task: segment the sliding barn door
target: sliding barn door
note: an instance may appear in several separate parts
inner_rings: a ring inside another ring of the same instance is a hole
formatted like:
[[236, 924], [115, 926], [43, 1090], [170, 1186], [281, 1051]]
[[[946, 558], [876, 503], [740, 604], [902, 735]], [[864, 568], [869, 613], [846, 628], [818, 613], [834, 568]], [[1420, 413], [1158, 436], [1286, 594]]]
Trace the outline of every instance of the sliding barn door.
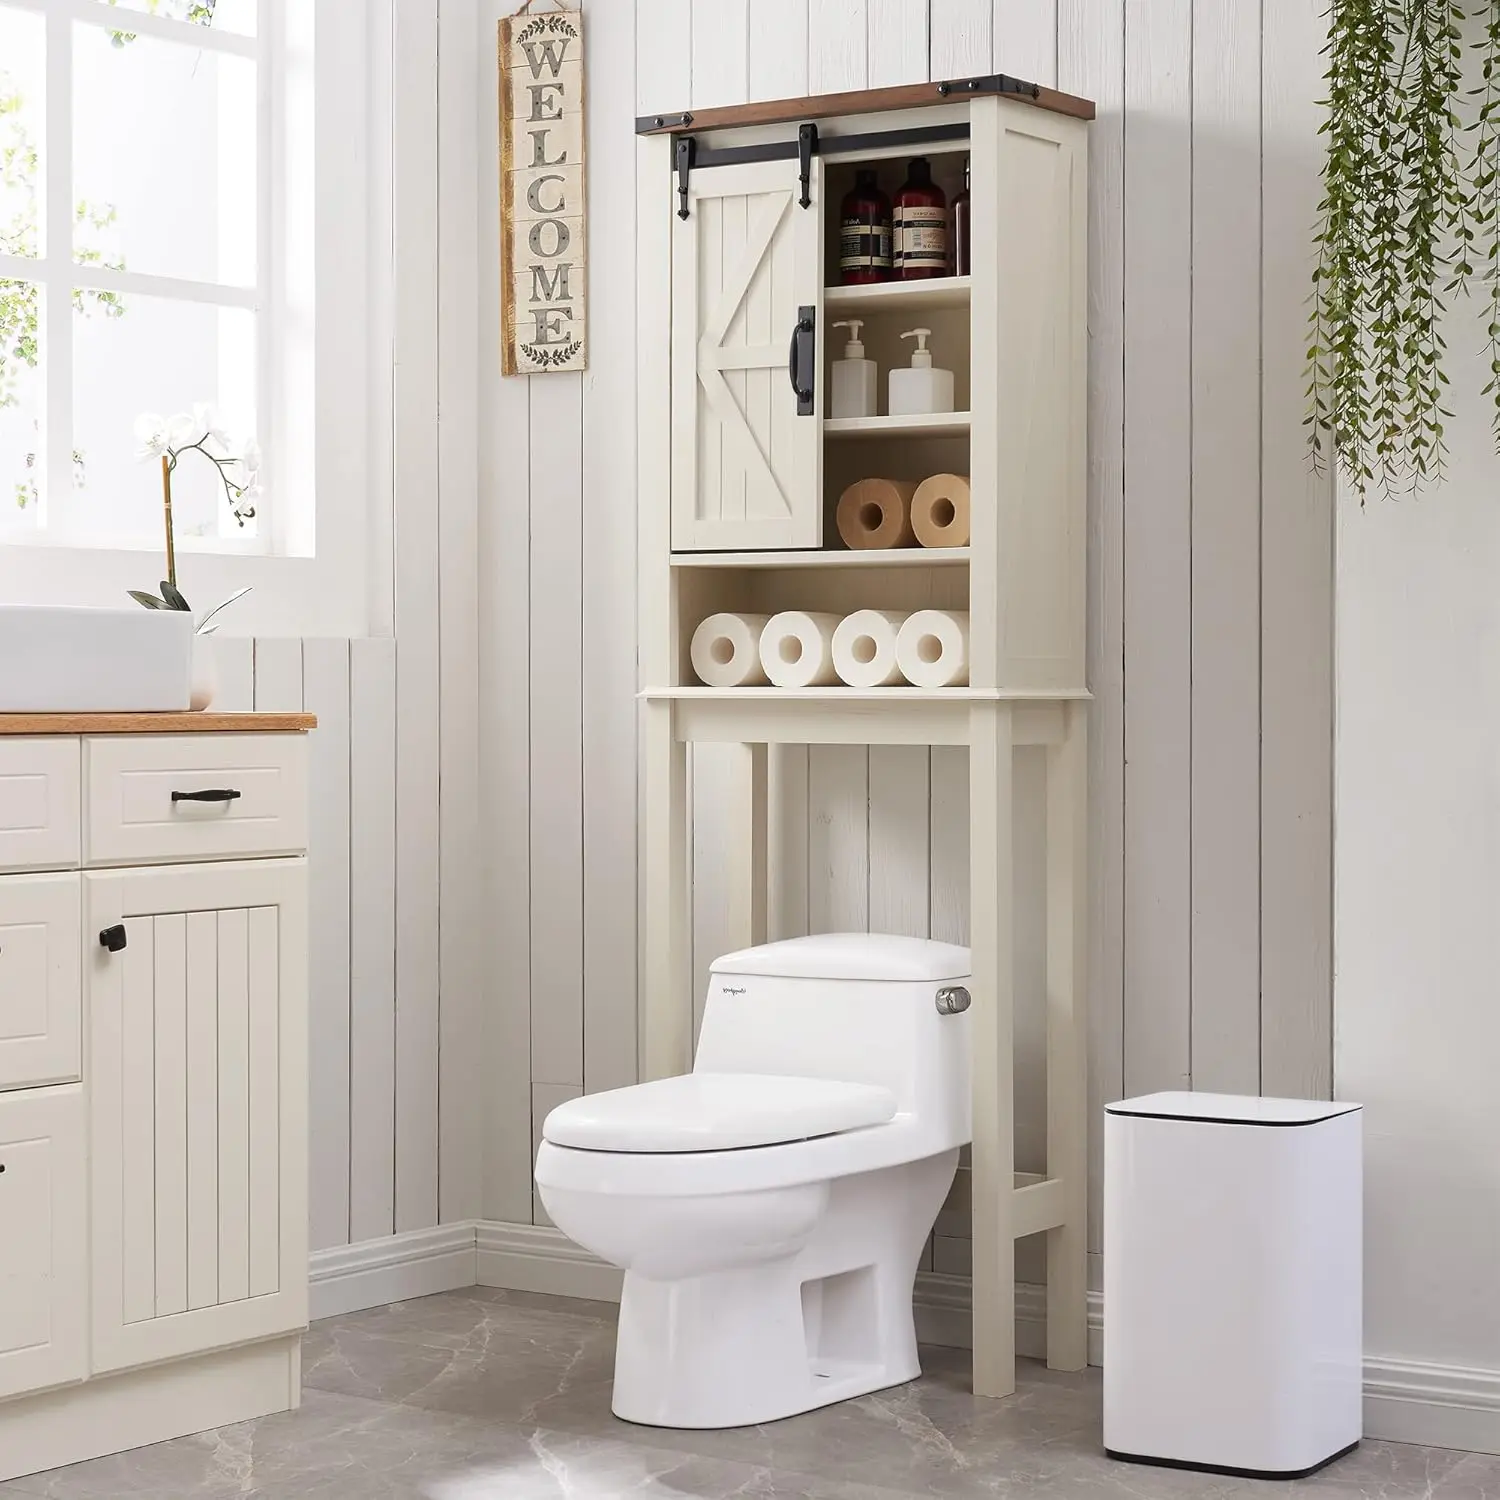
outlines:
[[690, 176], [687, 218], [675, 218], [672, 248], [672, 546], [678, 550], [810, 548], [822, 544], [821, 445], [822, 378], [821, 327], [821, 162], [813, 160], [808, 207], [802, 207], [798, 163], [793, 159], [694, 169]]

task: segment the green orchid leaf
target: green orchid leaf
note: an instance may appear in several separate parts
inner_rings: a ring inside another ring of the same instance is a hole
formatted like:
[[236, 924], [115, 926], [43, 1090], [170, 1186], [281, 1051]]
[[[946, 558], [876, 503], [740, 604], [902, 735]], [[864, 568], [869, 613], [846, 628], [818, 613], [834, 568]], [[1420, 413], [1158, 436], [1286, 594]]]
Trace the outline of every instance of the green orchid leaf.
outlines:
[[166, 610], [169, 606], [161, 599], [148, 593], [137, 590], [128, 590], [129, 596], [144, 607], [151, 610]]
[[179, 590], [168, 580], [163, 580], [161, 584], [162, 597], [166, 602], [166, 607], [181, 612], [190, 612], [190, 606]]

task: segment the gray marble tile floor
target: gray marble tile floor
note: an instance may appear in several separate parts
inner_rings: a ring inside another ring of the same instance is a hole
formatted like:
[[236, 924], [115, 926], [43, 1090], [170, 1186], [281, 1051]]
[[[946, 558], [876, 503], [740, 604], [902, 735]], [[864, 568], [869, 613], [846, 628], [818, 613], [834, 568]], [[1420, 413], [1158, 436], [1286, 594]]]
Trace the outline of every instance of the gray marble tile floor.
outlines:
[[910, 1385], [765, 1427], [716, 1432], [680, 1432], [629, 1426], [608, 1410], [615, 1310], [606, 1305], [475, 1288], [348, 1315], [313, 1325], [304, 1350], [304, 1402], [299, 1410], [0, 1485], [0, 1498], [70, 1500], [473, 1500], [911, 1500], [929, 1497], [1035, 1496], [1039, 1500], [1274, 1500], [1283, 1495], [1316, 1500], [1500, 1500], [1500, 1458], [1374, 1442], [1312, 1479], [1291, 1484], [1245, 1481], [1112, 1463], [1101, 1453], [1099, 1372], [1063, 1376], [1027, 1363], [1015, 1398], [1001, 1403], [968, 1395], [965, 1354], [927, 1349], [924, 1377]]

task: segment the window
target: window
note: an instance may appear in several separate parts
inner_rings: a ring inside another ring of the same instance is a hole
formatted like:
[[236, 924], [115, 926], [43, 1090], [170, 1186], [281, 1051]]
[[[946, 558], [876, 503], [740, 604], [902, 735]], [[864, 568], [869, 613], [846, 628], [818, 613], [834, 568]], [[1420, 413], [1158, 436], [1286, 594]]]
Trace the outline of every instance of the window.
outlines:
[[265, 454], [266, 489], [253, 520], [238, 524], [211, 464], [185, 460], [174, 477], [173, 502], [179, 550], [288, 552], [283, 432], [277, 418], [283, 362], [292, 354], [285, 305], [285, 184], [275, 179], [281, 80], [278, 29], [283, 0], [0, 0], [0, 542], [112, 549], [161, 548], [160, 472], [136, 458], [135, 417], [146, 410], [170, 414], [210, 402], [236, 444], [255, 437]]

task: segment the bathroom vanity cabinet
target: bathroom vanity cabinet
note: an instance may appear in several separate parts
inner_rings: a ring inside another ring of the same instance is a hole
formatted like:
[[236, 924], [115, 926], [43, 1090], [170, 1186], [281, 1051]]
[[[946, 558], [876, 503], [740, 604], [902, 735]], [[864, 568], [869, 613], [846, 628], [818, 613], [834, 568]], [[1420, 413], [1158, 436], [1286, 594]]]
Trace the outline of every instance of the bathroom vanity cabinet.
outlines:
[[307, 1318], [306, 1147], [307, 715], [194, 714], [0, 717], [0, 1480], [292, 1407], [299, 1401], [299, 1339]]
[[[1088, 102], [1001, 76], [653, 116], [638, 120], [640, 694], [644, 702], [644, 1071], [649, 1078], [684, 1072], [692, 1060], [687, 744], [716, 741], [736, 748], [726, 856], [734, 873], [732, 927], [744, 946], [793, 933], [767, 932], [768, 893], [780, 879], [768, 830], [768, 747], [784, 744], [951, 745], [968, 748], [973, 978], [973, 1326], [975, 1391], [996, 1397], [1014, 1390], [1014, 1239], [1046, 1233], [1048, 1359], [1057, 1368], [1086, 1362], [1086, 1115], [1084, 1018], [1086, 750], [1086, 302]], [[932, 607], [969, 612], [969, 679], [967, 687], [703, 687], [688, 653], [695, 627], [716, 612], [904, 610]], [[1013, 1173], [1013, 764], [1018, 749], [1041, 746], [1046, 760], [1047, 1172], [1030, 1177]], [[919, 155], [951, 198], [971, 169], [970, 274], [838, 285], [839, 202], [862, 166], [895, 183]], [[970, 545], [852, 552], [841, 544], [832, 518], [842, 490], [867, 476], [909, 483], [943, 472], [970, 476]], [[888, 415], [888, 371], [910, 357], [900, 335], [921, 326], [954, 379], [954, 412]], [[880, 373], [876, 416], [828, 418], [834, 320], [855, 318]]]

